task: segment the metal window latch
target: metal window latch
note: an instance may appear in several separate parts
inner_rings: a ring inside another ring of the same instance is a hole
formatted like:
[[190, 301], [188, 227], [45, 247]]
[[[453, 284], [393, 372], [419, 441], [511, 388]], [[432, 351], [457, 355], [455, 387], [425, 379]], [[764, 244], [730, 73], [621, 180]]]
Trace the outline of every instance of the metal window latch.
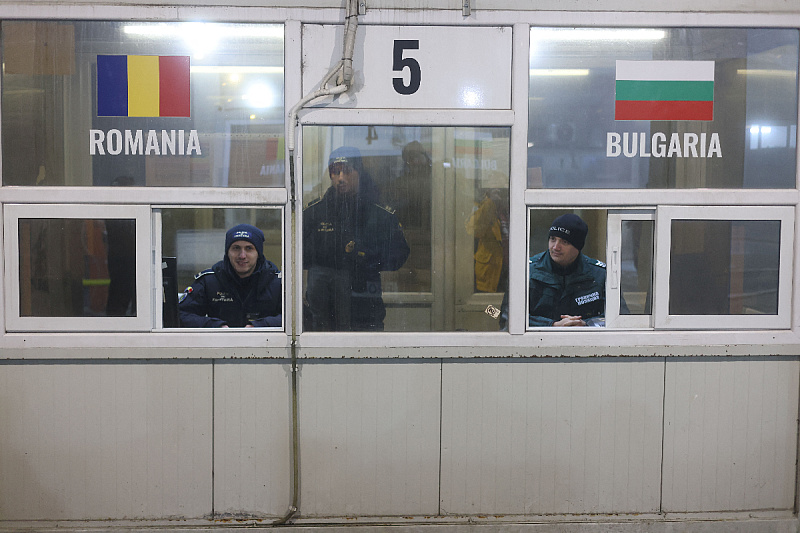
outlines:
[[366, 0], [358, 0], [358, 14], [361, 15], [365, 15], [366, 13]]
[[470, 16], [471, 12], [471, 0], [461, 0], [462, 4], [462, 15], [465, 16]]

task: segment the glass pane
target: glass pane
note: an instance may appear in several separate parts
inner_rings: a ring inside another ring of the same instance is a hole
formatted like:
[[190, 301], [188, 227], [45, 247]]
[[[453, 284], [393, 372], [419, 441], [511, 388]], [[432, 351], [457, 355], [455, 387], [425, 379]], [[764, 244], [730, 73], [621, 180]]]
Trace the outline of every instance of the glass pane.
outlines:
[[136, 316], [136, 269], [135, 265], [136, 247], [136, 224], [134, 219], [97, 220], [93, 219], [19, 219], [20, 266], [20, 316], [39, 317], [69, 317]]
[[777, 314], [780, 248], [780, 221], [681, 220], [672, 220], [672, 228], [669, 314], [674, 315], [716, 315]]
[[[218, 327], [224, 325], [231, 327], [242, 327], [248, 324], [274, 327], [282, 325], [282, 279], [283, 229], [282, 210], [278, 208], [259, 209], [253, 208], [170, 208], [161, 210], [162, 228], [162, 274], [165, 280], [164, 328], [179, 326], [176, 314], [180, 313], [180, 325], [184, 327]], [[235, 253], [239, 241], [253, 245], [257, 253], [249, 259], [245, 250], [239, 258]], [[174, 258], [174, 272], [170, 266]], [[230, 231], [230, 242], [226, 237]]]
[[82, 21], [2, 21], [2, 66], [3, 185], [136, 186], [284, 187], [283, 50], [283, 25]]
[[652, 303], [653, 268], [654, 246], [654, 220], [622, 220], [622, 232], [620, 290], [620, 315], [650, 315]]
[[532, 28], [530, 46], [528, 188], [795, 188], [797, 117], [798, 30], [751, 28]]
[[530, 209], [529, 262], [529, 327], [558, 326], [605, 326], [605, 299], [606, 271], [605, 258], [608, 210], [596, 209]]
[[303, 225], [305, 282], [304, 329], [322, 331], [386, 330], [391, 331], [497, 331], [500, 322], [486, 311], [500, 308], [507, 283], [509, 128], [356, 126], [334, 127], [307, 127], [303, 128], [303, 184], [304, 202]]

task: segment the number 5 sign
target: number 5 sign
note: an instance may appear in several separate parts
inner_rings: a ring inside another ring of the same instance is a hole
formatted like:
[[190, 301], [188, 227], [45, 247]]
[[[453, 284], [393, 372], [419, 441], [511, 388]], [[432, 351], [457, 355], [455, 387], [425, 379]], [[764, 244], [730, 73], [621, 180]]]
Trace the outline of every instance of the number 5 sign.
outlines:
[[[509, 109], [511, 104], [511, 27], [368, 26], [359, 25], [353, 64], [355, 73], [353, 86], [350, 92], [335, 99], [328, 98], [327, 106], [355, 108], [370, 108]], [[305, 25], [303, 35], [303, 94], [310, 93], [338, 59], [342, 40], [342, 26]]]

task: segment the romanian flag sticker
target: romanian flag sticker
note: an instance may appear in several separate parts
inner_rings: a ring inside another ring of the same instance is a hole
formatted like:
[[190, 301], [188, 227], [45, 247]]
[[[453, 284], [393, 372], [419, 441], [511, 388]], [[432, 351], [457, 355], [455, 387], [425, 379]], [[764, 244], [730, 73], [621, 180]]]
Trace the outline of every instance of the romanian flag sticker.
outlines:
[[691, 120], [708, 121], [713, 120], [714, 73], [714, 61], [638, 61], [616, 60], [616, 87], [615, 120], [655, 120], [682, 121]]
[[185, 56], [97, 55], [97, 116], [150, 117], [190, 117], [190, 57]]

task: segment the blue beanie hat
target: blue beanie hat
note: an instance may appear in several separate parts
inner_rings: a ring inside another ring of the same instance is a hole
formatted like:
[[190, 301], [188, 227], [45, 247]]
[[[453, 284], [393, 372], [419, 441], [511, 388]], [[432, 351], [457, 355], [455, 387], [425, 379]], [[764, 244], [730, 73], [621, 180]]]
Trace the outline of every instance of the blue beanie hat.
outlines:
[[226, 255], [232, 244], [236, 241], [243, 240], [252, 243], [258, 252], [259, 257], [263, 257], [263, 246], [265, 238], [263, 233], [260, 229], [248, 224], [239, 224], [228, 230], [226, 234], [225, 247], [225, 251]]
[[356, 147], [343, 146], [332, 151], [329, 157], [328, 166], [334, 163], [338, 163], [340, 162], [350, 164], [354, 169], [360, 173], [364, 172], [363, 171], [362, 157], [360, 152]]

